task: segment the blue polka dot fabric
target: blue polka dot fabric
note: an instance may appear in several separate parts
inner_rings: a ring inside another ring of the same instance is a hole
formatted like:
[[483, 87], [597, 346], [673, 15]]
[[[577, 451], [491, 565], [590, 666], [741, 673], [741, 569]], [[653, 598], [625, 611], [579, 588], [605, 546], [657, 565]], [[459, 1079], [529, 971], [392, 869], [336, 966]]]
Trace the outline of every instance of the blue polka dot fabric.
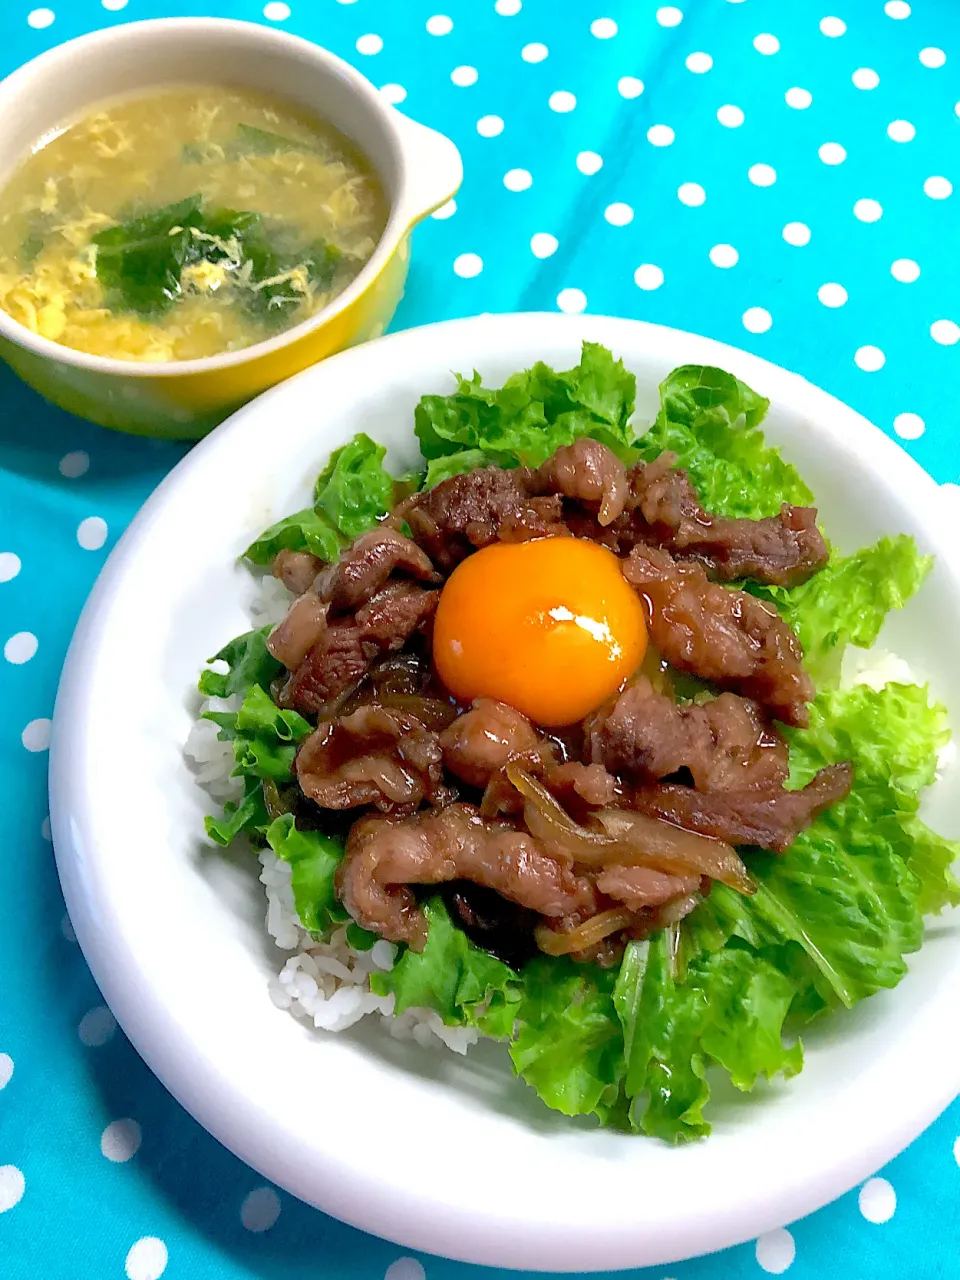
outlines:
[[[960, 8], [950, 0], [686, 0], [659, 7], [654, 0], [147, 0], [52, 0], [52, 9], [9, 0], [0, 13], [0, 69], [7, 71], [55, 43], [112, 23], [156, 16], [220, 15], [280, 26], [329, 47], [369, 76], [389, 101], [456, 139], [466, 167], [462, 191], [418, 231], [409, 285], [394, 328], [481, 312], [539, 309], [620, 314], [702, 332], [781, 363], [847, 401], [900, 441], [941, 483], [956, 485], [960, 472]], [[482, 1280], [480, 1270], [403, 1251], [343, 1227], [269, 1186], [225, 1151], [182, 1111], [140, 1061], [105, 1008], [79, 952], [59, 893], [46, 816], [46, 750], [58, 671], [77, 617], [98, 570], [132, 515], [187, 447], [109, 433], [54, 410], [0, 369], [0, 735], [6, 850], [0, 868], [0, 1272], [6, 1279], [299, 1280], [356, 1275], [367, 1280]], [[641, 1273], [644, 1280], [740, 1280], [785, 1273], [794, 1279], [960, 1277], [960, 1108], [955, 1104], [917, 1143], [866, 1184], [822, 1212], [720, 1255]]]

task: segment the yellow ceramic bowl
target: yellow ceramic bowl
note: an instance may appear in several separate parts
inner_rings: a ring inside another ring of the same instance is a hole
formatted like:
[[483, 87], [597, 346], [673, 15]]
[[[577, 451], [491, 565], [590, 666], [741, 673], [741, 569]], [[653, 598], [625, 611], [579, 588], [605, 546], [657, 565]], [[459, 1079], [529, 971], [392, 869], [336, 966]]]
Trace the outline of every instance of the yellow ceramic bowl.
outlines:
[[372, 257], [350, 286], [319, 314], [272, 339], [238, 351], [204, 359], [156, 364], [104, 358], [67, 348], [31, 332], [0, 309], [0, 356], [31, 386], [58, 406], [108, 427], [148, 435], [194, 438], [201, 435], [251, 397], [328, 355], [381, 334], [392, 317], [406, 282], [411, 228], [455, 194], [463, 174], [457, 147], [442, 134], [416, 123], [385, 102], [370, 82], [336, 56], [300, 38], [249, 23], [215, 19], [163, 19], [122, 25], [68, 42], [36, 58], [0, 83], [0, 199], [4, 179], [36, 141], [101, 99], [162, 85], [218, 82], [279, 95], [329, 121], [356, 144], [376, 169], [391, 207], [387, 226]]

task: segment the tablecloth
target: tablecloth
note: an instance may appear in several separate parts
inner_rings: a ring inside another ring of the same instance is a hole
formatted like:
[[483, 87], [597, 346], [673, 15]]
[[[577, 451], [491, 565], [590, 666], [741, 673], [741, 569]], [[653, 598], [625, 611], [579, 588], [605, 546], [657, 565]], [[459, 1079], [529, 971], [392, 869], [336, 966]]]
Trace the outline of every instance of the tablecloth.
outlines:
[[[705, 333], [784, 364], [847, 401], [900, 441], [942, 484], [960, 478], [960, 189], [960, 7], [951, 0], [683, 0], [676, 6], [636, 0], [53, 0], [55, 9], [9, 0], [0, 9], [0, 70], [5, 72], [57, 42], [111, 23], [153, 16], [220, 15], [272, 24], [320, 42], [362, 69], [392, 103], [457, 140], [466, 165], [462, 191], [417, 232], [410, 283], [393, 327], [486, 311], [559, 308], [639, 317]], [[98, 571], [132, 515], [187, 447], [110, 433], [57, 412], [0, 369], [0, 755], [6, 852], [0, 860], [0, 1277], [52, 1280], [225, 1280], [356, 1276], [378, 1280], [482, 1280], [481, 1269], [420, 1257], [342, 1226], [267, 1185], [202, 1131], [165, 1092], [117, 1029], [83, 963], [60, 897], [46, 815], [46, 748], [58, 672], [78, 613]], [[956, 1103], [918, 1142], [865, 1185], [813, 1216], [720, 1255], [641, 1273], [645, 1280], [759, 1277], [960, 1277], [960, 1107]]]

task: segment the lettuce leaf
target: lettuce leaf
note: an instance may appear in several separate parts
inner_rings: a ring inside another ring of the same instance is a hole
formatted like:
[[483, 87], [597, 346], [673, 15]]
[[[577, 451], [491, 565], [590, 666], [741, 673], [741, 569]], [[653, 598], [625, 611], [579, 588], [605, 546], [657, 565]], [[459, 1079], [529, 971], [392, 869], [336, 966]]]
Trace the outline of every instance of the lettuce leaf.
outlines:
[[498, 390], [485, 387], [476, 371], [470, 379], [458, 375], [458, 390], [449, 396], [424, 395], [415, 410], [415, 429], [423, 455], [430, 461], [470, 451], [471, 460], [437, 475], [439, 479], [482, 464], [504, 466], [539, 465], [559, 447], [585, 435], [600, 439], [626, 459], [632, 456], [633, 435], [629, 422], [634, 407], [636, 384], [634, 375], [602, 345], [584, 341], [580, 363], [571, 370], [557, 372], [540, 361], [528, 370], [512, 375]]
[[523, 970], [523, 988], [510, 1055], [516, 1072], [533, 1088], [548, 1106], [569, 1116], [595, 1114], [603, 1124], [614, 1122], [617, 1116], [620, 1085], [624, 1066], [624, 1042], [614, 1003], [615, 972], [577, 963], [567, 958], [536, 957]]
[[198, 682], [198, 690], [203, 696], [224, 698], [237, 694], [245, 694], [252, 685], [267, 687], [281, 673], [282, 665], [266, 648], [266, 639], [272, 628], [266, 627], [245, 633], [233, 639], [207, 662], [225, 662], [230, 669], [225, 673], [219, 673], [208, 670], [202, 672]]
[[412, 1007], [434, 1009], [446, 1025], [479, 1025], [485, 1034], [500, 1038], [510, 1034], [519, 997], [519, 979], [512, 969], [473, 944], [461, 930], [453, 925], [442, 899], [434, 897], [423, 908], [428, 924], [427, 940], [422, 952], [404, 949], [391, 971], [371, 975], [371, 989], [378, 995], [394, 994], [397, 1015]]
[[280, 550], [307, 551], [325, 561], [335, 560], [340, 554], [345, 540], [350, 540], [369, 529], [389, 510], [393, 500], [394, 480], [382, 465], [386, 450], [364, 433], [358, 433], [350, 442], [333, 452], [314, 485], [314, 505], [284, 518], [269, 526], [244, 552], [244, 558], [256, 565], [269, 566]]
[[843, 650], [849, 643], [865, 649], [875, 644], [886, 615], [891, 609], [901, 609], [922, 584], [933, 565], [932, 557], [921, 555], [912, 537], [900, 535], [883, 539], [846, 557], [833, 556], [827, 566], [804, 584], [789, 590], [774, 587], [758, 589], [756, 594], [770, 598], [801, 640], [807, 665], [820, 682], [835, 681]]
[[248, 776], [244, 780], [244, 797], [239, 803], [227, 801], [221, 817], [205, 816], [204, 825], [207, 835], [222, 847], [227, 847], [242, 832], [261, 832], [270, 821], [265, 805], [261, 780]]
[[358, 433], [348, 444], [334, 451], [316, 483], [314, 498], [316, 511], [326, 515], [333, 526], [347, 538], [353, 538], [371, 528], [391, 509], [394, 479], [382, 466], [386, 450], [364, 433]]
[[683, 366], [671, 372], [660, 386], [661, 409], [653, 425], [638, 441], [640, 456], [650, 462], [666, 449], [678, 455], [678, 464], [687, 470], [706, 510], [720, 514], [756, 518], [777, 514], [783, 502], [808, 506], [813, 496], [794, 467], [783, 460], [777, 448], [767, 445], [759, 425], [770, 403], [729, 373], [708, 366]]
[[206, 711], [201, 717], [218, 724], [220, 740], [233, 742], [236, 767], [233, 772], [238, 776], [248, 775], [277, 782], [283, 782], [291, 779], [297, 742], [312, 731], [312, 725], [295, 711], [278, 708], [259, 685], [252, 685], [237, 712]]
[[344, 854], [343, 840], [315, 831], [298, 830], [292, 814], [284, 814], [273, 821], [266, 829], [266, 839], [276, 855], [291, 867], [291, 885], [296, 911], [303, 928], [320, 935], [328, 933], [332, 926], [348, 918], [337, 897], [334, 876]]

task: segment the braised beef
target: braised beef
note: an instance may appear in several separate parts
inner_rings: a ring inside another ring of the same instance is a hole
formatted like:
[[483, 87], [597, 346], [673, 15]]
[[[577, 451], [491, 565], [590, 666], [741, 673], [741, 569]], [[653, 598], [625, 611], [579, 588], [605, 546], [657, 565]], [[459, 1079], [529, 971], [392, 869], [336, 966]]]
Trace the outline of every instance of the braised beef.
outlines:
[[785, 852], [793, 842], [823, 811], [846, 797], [854, 781], [853, 768], [847, 761], [824, 768], [802, 789], [792, 791], [771, 787], [703, 793], [684, 786], [661, 784], [637, 789], [631, 800], [631, 806], [641, 812], [664, 819], [682, 827], [738, 845], [749, 845], [780, 853]]
[[544, 853], [532, 836], [505, 826], [485, 823], [474, 806], [456, 803], [439, 810], [428, 810], [406, 819], [364, 816], [353, 825], [337, 876], [340, 897], [357, 923], [395, 942], [405, 941], [419, 951], [425, 940], [425, 922], [410, 885], [467, 880], [491, 888], [501, 896], [540, 915], [555, 919], [595, 909], [595, 888], [588, 877], [579, 876]]
[[498, 958], [518, 972], [537, 952], [534, 929], [540, 918], [536, 913], [506, 900], [491, 889], [465, 881], [458, 881], [441, 888], [440, 892], [452, 918], [475, 944]]
[[274, 628], [267, 640], [267, 648], [287, 669], [293, 671], [302, 663], [309, 650], [322, 641], [326, 634], [328, 605], [311, 591], [307, 591], [293, 602], [282, 622]]
[[399, 571], [424, 582], [437, 583], [438, 577], [430, 560], [416, 544], [393, 528], [382, 526], [361, 535], [344, 551], [339, 559], [321, 571], [312, 589], [337, 612], [347, 612], [367, 603], [384, 587], [392, 575]]
[[473, 551], [491, 544], [501, 538], [516, 540], [566, 531], [559, 525], [560, 503], [558, 498], [531, 497], [528, 492], [526, 471], [489, 467], [449, 478], [426, 492], [409, 499], [398, 508], [396, 514], [406, 520], [415, 541], [441, 569], [448, 571]]
[[477, 699], [470, 710], [457, 718], [440, 737], [445, 767], [461, 780], [476, 788], [484, 788], [492, 776], [510, 760], [519, 759], [537, 765], [540, 759], [540, 741], [529, 720], [507, 704], [490, 699]]
[[745, 592], [710, 582], [700, 565], [676, 562], [665, 549], [638, 545], [624, 563], [624, 575], [642, 598], [652, 644], [675, 669], [693, 674], [761, 702], [777, 718], [790, 725], [805, 726], [808, 722], [807, 705], [816, 693], [812, 681], [802, 663], [802, 649], [795, 634], [773, 609]]
[[671, 697], [654, 689], [648, 677], [642, 676], [621, 693], [609, 710], [598, 712], [587, 721], [586, 750], [592, 762], [637, 781], [656, 781], [687, 770], [697, 788], [704, 790], [739, 789], [782, 783], [789, 772], [787, 745], [769, 724], [757, 703], [727, 692], [704, 703], [677, 704]]
[[441, 784], [442, 754], [437, 736], [415, 716], [369, 703], [346, 715], [321, 723], [315, 732], [302, 743], [296, 758], [297, 776], [302, 792], [322, 808], [341, 809], [372, 805], [385, 812], [412, 812], [425, 800], [436, 805], [448, 799], [451, 792]]
[[554, 493], [585, 504], [596, 513], [599, 524], [604, 527], [609, 525], [623, 512], [629, 492], [626, 470], [620, 460], [606, 445], [586, 437], [582, 437], [570, 445], [559, 447], [530, 478], [530, 485], [537, 492]]
[[700, 886], [700, 877], [696, 875], [672, 875], [651, 868], [636, 866], [618, 866], [605, 869], [597, 876], [596, 886], [599, 891], [634, 911], [660, 906], [676, 898], [696, 892]]
[[631, 507], [650, 529], [651, 538], [638, 528], [639, 537], [656, 543], [681, 556], [702, 559], [712, 577], [727, 581], [748, 578], [765, 583], [791, 587], [807, 580], [827, 563], [830, 552], [816, 524], [816, 509], [783, 504], [779, 515], [760, 519], [733, 518], [705, 513], [685, 470], [676, 468], [676, 455], [664, 453], [652, 463], [636, 465], [629, 474]]
[[309, 590], [323, 565], [323, 561], [309, 553], [282, 549], [277, 554], [272, 565], [272, 573], [294, 594], [298, 596]]

